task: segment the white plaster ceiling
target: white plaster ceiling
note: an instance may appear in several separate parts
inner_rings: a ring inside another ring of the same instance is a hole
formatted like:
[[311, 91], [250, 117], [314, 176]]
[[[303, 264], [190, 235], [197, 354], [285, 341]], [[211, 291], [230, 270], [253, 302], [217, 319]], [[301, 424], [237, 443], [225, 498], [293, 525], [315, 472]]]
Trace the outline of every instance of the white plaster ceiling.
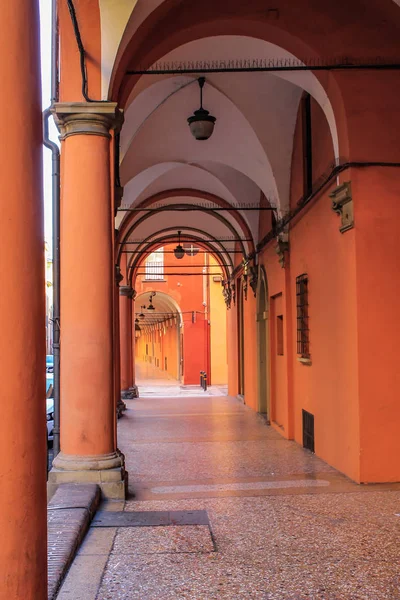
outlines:
[[179, 323], [182, 323], [182, 313], [176, 301], [170, 296], [162, 292], [156, 292], [156, 294], [153, 298], [153, 305], [155, 309], [154, 311], [149, 311], [146, 309], [141, 309], [141, 306], [148, 306], [149, 304], [150, 291], [139, 294], [135, 299], [134, 309], [136, 316], [142, 312], [145, 314], [145, 319], [139, 320], [139, 324], [141, 327], [152, 323], [165, 321], [168, 317], [168, 315], [174, 315], [179, 319]]
[[[138, 0], [99, 0], [100, 17], [101, 25], [101, 45], [102, 67], [102, 99], [106, 101], [108, 94], [108, 90], [112, 71], [119, 46], [126, 26]], [[151, 4], [151, 0], [147, 0], [148, 4]]]
[[[156, 194], [181, 189], [190, 189], [216, 195], [233, 206], [258, 203], [264, 194], [282, 215], [289, 207], [290, 175], [294, 131], [300, 98], [303, 90], [308, 91], [320, 105], [326, 116], [331, 132], [335, 155], [339, 154], [337, 132], [331, 105], [322, 86], [311, 72], [276, 74], [268, 73], [232, 73], [207, 75], [203, 104], [217, 119], [214, 133], [209, 140], [198, 142], [191, 136], [186, 120], [199, 106], [199, 90], [195, 76], [160, 76], [148, 75], [141, 77], [130, 96], [125, 115], [125, 121], [121, 134], [121, 179], [125, 189], [122, 208], [129, 208]], [[244, 36], [221, 36], [194, 41], [176, 49], [162, 59], [166, 61], [250, 58], [278, 58], [292, 57], [289, 53], [272, 44]], [[206, 213], [162, 213], [141, 224], [135, 233], [136, 237], [146, 237], [165, 227], [181, 224], [188, 228], [192, 225], [205, 229], [217, 237], [226, 235], [226, 226]], [[258, 212], [243, 209], [239, 212], [250, 228], [254, 242], [258, 241]], [[132, 214], [120, 210], [115, 223], [118, 228]], [[186, 197], [184, 201], [198, 204], [201, 200], [196, 195]], [[235, 221], [226, 213], [222, 213], [231, 223]], [[236, 222], [235, 227], [243, 233]]]

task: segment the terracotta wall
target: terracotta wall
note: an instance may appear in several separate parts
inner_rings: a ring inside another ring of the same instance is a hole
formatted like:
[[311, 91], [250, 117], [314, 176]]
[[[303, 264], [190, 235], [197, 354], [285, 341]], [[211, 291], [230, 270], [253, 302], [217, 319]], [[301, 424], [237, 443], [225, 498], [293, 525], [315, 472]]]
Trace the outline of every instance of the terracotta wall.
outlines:
[[[226, 307], [222, 291], [221, 281], [213, 281], [212, 275], [209, 279], [209, 302], [210, 312], [209, 316], [210, 324], [210, 350], [211, 370], [210, 368], [211, 382], [214, 385], [226, 385], [228, 381], [227, 349], [226, 336], [226, 326], [227, 322], [226, 315]], [[210, 257], [210, 264], [217, 264], [214, 258]]]
[[[359, 464], [358, 356], [357, 343], [356, 284], [354, 230], [340, 234], [338, 216], [332, 211], [329, 193], [335, 185], [335, 181], [302, 215], [290, 228], [290, 252], [284, 269], [280, 266], [275, 249], [276, 242], [272, 242], [259, 254], [259, 263], [264, 265], [268, 281], [269, 303], [271, 423], [282, 435], [302, 443], [302, 408], [310, 412], [315, 416], [315, 451], [322, 458], [357, 481], [360, 477]], [[256, 345], [256, 306], [251, 289], [244, 304], [245, 336], [245, 403], [257, 410]], [[311, 365], [304, 365], [297, 360], [296, 333], [296, 276], [307, 272], [309, 279], [309, 300]], [[333, 152], [328, 128], [320, 108], [312, 101], [314, 169], [314, 178], [320, 176], [332, 159]], [[292, 205], [296, 203], [303, 193], [303, 171], [301, 119], [299, 114], [295, 135], [291, 188]], [[229, 389], [231, 394], [237, 394], [237, 351], [235, 347], [237, 306], [233, 306], [228, 317]], [[284, 332], [283, 355], [277, 355], [277, 316], [283, 316]], [[265, 219], [260, 228], [260, 238], [267, 233]]]
[[[226, 348], [226, 309], [220, 283], [214, 283], [211, 276], [202, 276], [203, 267], [210, 259], [210, 264], [217, 265], [216, 261], [201, 252], [192, 257], [186, 255], [178, 261], [171, 252], [177, 244], [165, 245], [164, 264], [164, 280], [146, 280], [144, 275], [139, 275], [133, 285], [138, 295], [153, 291], [166, 293], [181, 309], [183, 323], [180, 329], [179, 324], [171, 329], [167, 328], [160, 338], [157, 331], [158, 338], [154, 348], [154, 356], [148, 356], [147, 361], [165, 370], [165, 358], [167, 358], [167, 372], [179, 380], [181, 370], [179, 362], [183, 358], [183, 370], [182, 383], [189, 385], [198, 385], [201, 371], [212, 372], [211, 362], [213, 362], [216, 379], [215, 383], [227, 383]], [[137, 342], [136, 356], [138, 360], [146, 360], [143, 336]], [[182, 273], [199, 273], [199, 276], [187, 276]], [[135, 303], [135, 310], [139, 313], [140, 301]], [[211, 273], [221, 273], [220, 269], [212, 268]], [[183, 348], [180, 348], [180, 338], [183, 334]], [[157, 294], [154, 298], [154, 305], [157, 306]], [[149, 344], [149, 355], [152, 350], [151, 344]], [[143, 266], [139, 272], [145, 271]]]

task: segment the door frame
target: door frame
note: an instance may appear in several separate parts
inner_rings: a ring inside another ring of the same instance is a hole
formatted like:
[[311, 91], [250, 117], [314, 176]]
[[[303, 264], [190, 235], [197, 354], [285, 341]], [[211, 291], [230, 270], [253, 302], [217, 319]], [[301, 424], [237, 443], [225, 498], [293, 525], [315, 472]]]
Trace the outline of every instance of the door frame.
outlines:
[[257, 325], [257, 385], [258, 392], [257, 409], [260, 414], [264, 415], [268, 422], [270, 421], [271, 411], [271, 371], [270, 348], [270, 329], [269, 306], [268, 283], [266, 273], [263, 266], [259, 264], [257, 299], [257, 311], [256, 315]]

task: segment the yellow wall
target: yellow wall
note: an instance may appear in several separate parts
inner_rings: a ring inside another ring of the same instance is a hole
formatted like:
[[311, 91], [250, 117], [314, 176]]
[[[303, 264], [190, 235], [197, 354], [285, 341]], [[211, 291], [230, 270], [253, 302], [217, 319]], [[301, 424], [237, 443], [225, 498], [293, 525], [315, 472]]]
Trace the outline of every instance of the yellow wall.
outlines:
[[[221, 282], [214, 282], [212, 275], [209, 277], [210, 331], [211, 369], [211, 381], [212, 385], [225, 385], [228, 381], [228, 372], [226, 342], [226, 314], [227, 310], [222, 292]], [[216, 265], [217, 263], [214, 258], [210, 255], [210, 265]]]

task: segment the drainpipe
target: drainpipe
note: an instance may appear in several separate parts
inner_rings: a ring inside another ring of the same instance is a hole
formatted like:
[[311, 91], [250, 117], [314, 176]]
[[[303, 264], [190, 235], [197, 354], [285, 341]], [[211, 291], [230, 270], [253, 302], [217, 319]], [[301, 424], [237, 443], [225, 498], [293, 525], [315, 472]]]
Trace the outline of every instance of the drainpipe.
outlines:
[[[60, 152], [56, 143], [49, 139], [49, 119], [51, 115], [50, 107], [43, 112], [43, 145], [52, 151], [52, 221], [53, 229], [52, 233], [53, 251], [53, 343], [54, 366], [53, 373], [54, 408], [53, 453], [55, 458], [60, 451]], [[52, 60], [51, 69], [52, 86], [51, 91], [51, 105], [58, 100], [58, 24], [56, 0], [52, 0], [52, 45], [51, 56]]]

